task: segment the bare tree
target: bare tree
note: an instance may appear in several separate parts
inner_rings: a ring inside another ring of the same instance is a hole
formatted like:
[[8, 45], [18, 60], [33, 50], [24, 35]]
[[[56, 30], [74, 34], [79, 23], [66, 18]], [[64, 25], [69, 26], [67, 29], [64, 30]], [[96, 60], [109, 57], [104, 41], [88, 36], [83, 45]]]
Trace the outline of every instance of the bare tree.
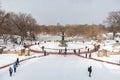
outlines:
[[108, 18], [107, 16], [107, 21], [111, 28], [111, 30], [113, 33], [113, 38], [114, 40], [115, 33], [120, 31], [120, 11], [112, 11], [114, 12], [110, 12]]
[[11, 13], [11, 23], [14, 24], [15, 28], [16, 26], [17, 33], [20, 37], [21, 35], [21, 40], [22, 44], [23, 42], [26, 37], [28, 37], [28, 31], [30, 35], [30, 36], [34, 36], [33, 35], [35, 31], [36, 20], [33, 18], [32, 17], [30, 14], [21, 13], [17, 14]]
[[8, 39], [9, 41], [11, 30], [10, 28], [7, 24], [7, 22], [9, 18], [9, 14], [7, 13], [5, 13], [5, 11], [0, 10], [0, 35], [2, 38], [5, 44], [7, 44]]
[[98, 29], [100, 28], [95, 25], [88, 25], [90, 26], [86, 26], [86, 31], [85, 32], [87, 37], [89, 37], [93, 39], [97, 39], [97, 35], [98, 36], [100, 32], [99, 33], [100, 30]]

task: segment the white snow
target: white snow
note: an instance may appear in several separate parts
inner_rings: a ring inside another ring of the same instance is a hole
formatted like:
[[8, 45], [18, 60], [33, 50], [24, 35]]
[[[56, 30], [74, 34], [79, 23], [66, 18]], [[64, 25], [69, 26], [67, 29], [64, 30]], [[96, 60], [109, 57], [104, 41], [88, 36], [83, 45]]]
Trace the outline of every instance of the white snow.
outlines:
[[[42, 51], [41, 47], [44, 46], [46, 51], [51, 52], [58, 52], [60, 48], [61, 49], [65, 49], [65, 47], [60, 47], [59, 44], [61, 43], [57, 42], [47, 42], [45, 43], [40, 43], [40, 45], [34, 45], [30, 47], [30, 49], [38, 51]], [[68, 51], [66, 52], [73, 52], [74, 48], [76, 50], [80, 49], [82, 51], [86, 51], [87, 49], [85, 47], [92, 49], [95, 47], [93, 46], [92, 42], [87, 42], [84, 44], [81, 42], [67, 42], [68, 47], [67, 45], [67, 47]]]
[[[49, 55], [47, 56], [34, 58], [26, 61], [22, 62], [18, 68], [16, 73], [15, 74], [14, 72], [12, 77], [9, 76], [8, 68], [10, 67], [3, 68], [5, 69], [0, 69], [0, 80], [119, 80], [120, 78], [120, 66], [112, 65], [104, 62], [100, 62], [88, 59], [83, 58], [73, 55], [66, 55], [68, 56], [60, 55]], [[16, 54], [9, 54], [3, 53], [5, 54], [0, 54], [0, 67], [8, 64], [11, 63], [15, 62], [16, 58], [19, 58], [20, 60], [28, 58], [33, 56], [37, 56], [44, 55], [41, 53], [35, 53], [31, 52], [30, 55], [31, 56], [19, 56]], [[41, 44], [34, 45], [30, 47], [30, 49], [37, 50], [41, 51], [41, 47], [44, 46], [45, 46], [45, 50], [48, 51], [58, 52], [58, 49], [64, 49], [64, 47], [59, 47], [59, 42], [55, 42], [53, 41], [44, 43], [44, 41], [42, 42], [39, 43]], [[81, 42], [77, 41], [79, 42], [70, 42], [66, 43], [68, 44], [67, 50], [68, 48], [68, 52], [72, 52], [74, 51], [69, 49], [79, 49], [82, 51], [80, 52], [88, 50], [85, 48], [87, 45], [87, 48], [93, 49], [93, 45], [97, 42], [92, 41], [86, 42], [85, 43]], [[114, 44], [116, 44], [115, 40], [106, 40], [102, 42], [104, 43], [97, 43], [100, 44], [100, 50], [105, 49], [109, 51], [120, 51], [120, 45], [115, 46]], [[110, 57], [98, 57], [98, 52], [94, 52], [96, 53], [92, 53], [92, 57], [97, 59], [104, 60], [116, 63], [120, 63], [120, 55], [110, 55]], [[23, 47], [23, 45], [15, 45], [9, 42], [8, 43], [7, 45], [4, 45], [1, 39], [0, 40], [0, 46], [6, 46], [7, 47], [3, 50], [6, 51], [11, 50], [9, 51], [21, 50]], [[93, 70], [92, 74], [92, 78], [88, 77], [88, 73], [87, 68], [90, 66], [92, 66]], [[38, 42], [44, 40], [49, 40], [50, 36], [49, 36], [37, 41], [36, 42]], [[60, 37], [54, 38], [53, 36], [52, 39], [52, 40], [56, 40], [58, 38], [60, 39]], [[36, 43], [34, 42], [28, 43], [31, 44]], [[81, 54], [84, 55], [86, 54]], [[11, 66], [12, 68], [12, 65]]]
[[[105, 63], [97, 62], [92, 60], [84, 59], [74, 55], [66, 55], [68, 56], [60, 55], [48, 55], [48, 56], [32, 59], [24, 62], [20, 64], [21, 65], [17, 68], [17, 72], [12, 75], [14, 76], [10, 77], [8, 73], [8, 68], [6, 68], [2, 70], [0, 70], [0, 80], [34, 80], [32, 79], [37, 80], [119, 80], [120, 78], [119, 73], [120, 75], [120, 67], [112, 65]], [[91, 79], [89, 76], [88, 78], [88, 73], [87, 68], [90, 66], [92, 66], [93, 70]]]
[[0, 66], [3, 66], [8, 64], [11, 63], [15, 62], [18, 57], [19, 59], [20, 60], [28, 58], [35, 56], [39, 56], [44, 54], [40, 54], [30, 53], [31, 56], [18, 56], [18, 54], [0, 54]]

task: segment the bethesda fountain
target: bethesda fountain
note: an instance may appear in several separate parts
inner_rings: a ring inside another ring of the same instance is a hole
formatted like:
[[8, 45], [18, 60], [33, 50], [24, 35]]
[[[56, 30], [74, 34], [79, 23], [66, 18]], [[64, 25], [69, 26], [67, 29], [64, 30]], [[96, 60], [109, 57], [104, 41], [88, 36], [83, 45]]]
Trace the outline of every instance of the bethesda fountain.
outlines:
[[80, 42], [73, 42], [75, 41], [71, 42], [69, 41], [68, 43], [66, 39], [65, 41], [65, 35], [63, 30], [61, 33], [61, 40], [58, 42], [43, 42], [45, 41], [42, 42], [38, 45], [34, 45], [29, 48], [30, 50], [38, 52], [41, 52], [43, 50], [41, 49], [43, 45], [44, 47], [44, 49], [48, 52], [58, 52], [60, 50], [65, 50], [66, 47], [68, 51], [66, 52], [73, 52], [73, 50], [77, 50], [84, 51], [87, 49], [85, 48], [87, 44], [87, 47], [91, 48], [91, 49], [95, 47], [93, 45]]
[[65, 37], [64, 32], [62, 32], [62, 36], [60, 37], [62, 37], [59, 45], [61, 47], [67, 47], [66, 41], [67, 42], [64, 38]]

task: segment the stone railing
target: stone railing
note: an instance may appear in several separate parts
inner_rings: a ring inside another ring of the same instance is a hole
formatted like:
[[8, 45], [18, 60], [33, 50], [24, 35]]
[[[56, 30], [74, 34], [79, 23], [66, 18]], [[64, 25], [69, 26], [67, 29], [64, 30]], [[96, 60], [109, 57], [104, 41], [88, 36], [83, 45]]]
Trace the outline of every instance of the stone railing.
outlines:
[[104, 57], [102, 56], [109, 57], [111, 55], [120, 55], [120, 52], [112, 52], [105, 50], [99, 50], [98, 53], [98, 57]]
[[25, 50], [21, 49], [23, 50], [19, 50], [15, 51], [17, 50], [13, 51], [3, 51], [3, 54], [18, 54], [20, 56], [24, 55], [25, 56], [29, 56], [30, 51], [29, 50]]

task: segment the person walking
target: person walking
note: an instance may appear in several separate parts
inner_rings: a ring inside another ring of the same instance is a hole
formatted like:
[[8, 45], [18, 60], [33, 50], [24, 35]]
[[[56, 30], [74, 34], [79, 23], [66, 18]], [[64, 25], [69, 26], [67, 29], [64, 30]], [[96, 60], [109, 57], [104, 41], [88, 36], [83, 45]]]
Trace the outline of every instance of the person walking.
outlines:
[[10, 66], [9, 68], [9, 70], [10, 78], [12, 76], [13, 70]]
[[80, 53], [80, 48], [78, 51], [79, 55]]
[[89, 52], [89, 47], [88, 49], [88, 54]]
[[46, 47], [43, 46], [41, 47], [43, 52], [44, 52], [44, 48]]
[[76, 54], [76, 50], [75, 49], [73, 50], [74, 54]]
[[68, 54], [67, 53], [67, 48], [65, 46], [65, 50], [64, 55]]
[[17, 58], [16, 63], [17, 68], [19, 64], [19, 58]]
[[61, 48], [59, 51], [59, 54], [63, 53], [62, 52]]
[[90, 66], [89, 68], [88, 66], [89, 77], [91, 77], [92, 70], [92, 66]]
[[46, 50], [44, 50], [44, 56], [48, 55], [46, 54]]
[[87, 58], [87, 53], [85, 53], [85, 57]]
[[89, 53], [89, 58], [91, 58], [91, 53]]
[[16, 72], [16, 66], [17, 68], [16, 61], [13, 65], [14, 72]]

